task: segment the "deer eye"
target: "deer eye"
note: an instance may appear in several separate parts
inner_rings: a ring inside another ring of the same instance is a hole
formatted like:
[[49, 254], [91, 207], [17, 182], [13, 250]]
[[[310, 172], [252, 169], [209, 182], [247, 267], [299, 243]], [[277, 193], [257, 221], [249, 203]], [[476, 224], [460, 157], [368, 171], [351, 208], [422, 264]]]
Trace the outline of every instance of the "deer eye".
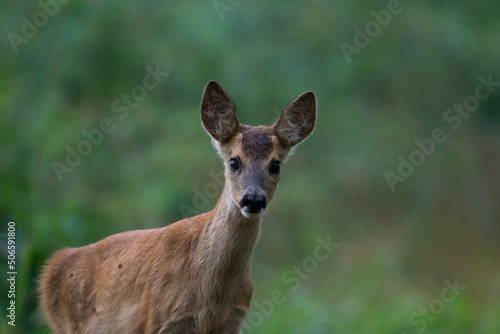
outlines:
[[280, 170], [281, 162], [277, 161], [272, 161], [270, 167], [270, 173], [273, 174], [279, 174], [280, 172]]
[[234, 158], [231, 158], [229, 162], [230, 162], [230, 169], [233, 171], [237, 171], [241, 169], [240, 164], [238, 160]]

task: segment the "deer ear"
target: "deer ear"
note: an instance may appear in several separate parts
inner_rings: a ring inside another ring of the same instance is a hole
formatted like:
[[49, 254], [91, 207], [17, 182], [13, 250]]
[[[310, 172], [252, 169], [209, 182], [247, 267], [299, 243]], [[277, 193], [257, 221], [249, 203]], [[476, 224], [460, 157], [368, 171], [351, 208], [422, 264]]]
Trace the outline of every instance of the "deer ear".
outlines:
[[313, 92], [309, 91], [304, 93], [297, 98], [284, 108], [280, 116], [273, 126], [273, 128], [280, 141], [290, 148], [296, 145], [308, 137], [314, 129], [316, 117], [316, 99]]
[[215, 81], [210, 81], [205, 88], [202, 99], [201, 108], [201, 117], [203, 125], [207, 132], [217, 141], [223, 143], [229, 141], [239, 128], [239, 122], [236, 115], [234, 102], [232, 100], [223, 88]]

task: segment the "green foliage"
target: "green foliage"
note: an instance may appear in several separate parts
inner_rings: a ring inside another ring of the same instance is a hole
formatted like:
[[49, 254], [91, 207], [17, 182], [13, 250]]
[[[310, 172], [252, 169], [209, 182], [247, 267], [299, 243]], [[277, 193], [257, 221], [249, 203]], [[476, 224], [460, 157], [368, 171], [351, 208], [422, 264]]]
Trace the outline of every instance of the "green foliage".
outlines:
[[[424, 333], [497, 333], [500, 329], [499, 274], [500, 166], [500, 91], [494, 91], [455, 128], [443, 118], [448, 109], [474, 95], [482, 77], [500, 81], [498, 34], [499, 3], [401, 1], [402, 9], [363, 47], [355, 46], [356, 26], [363, 31], [375, 13], [388, 8], [388, 2], [353, 1], [191, 1], [187, 2], [93, 1], [74, 0], [64, 5], [26, 42], [13, 47], [8, 34], [22, 35], [23, 17], [33, 23], [33, 15], [42, 10], [38, 2], [6, 2], [1, 12], [0, 113], [0, 269], [7, 273], [6, 222], [16, 221], [17, 269], [17, 327], [7, 325], [3, 310], [0, 323], [1, 333], [46, 333], [38, 307], [36, 279], [44, 262], [56, 249], [81, 246], [125, 230], [160, 227], [185, 217], [186, 212], [194, 214], [211, 210], [221, 189], [212, 176], [223, 169], [199, 120], [199, 104], [203, 87], [210, 79], [218, 80], [235, 100], [240, 121], [249, 125], [270, 124], [287, 103], [306, 90], [314, 90], [318, 99], [318, 123], [314, 134], [284, 166], [281, 184], [263, 222], [263, 232], [251, 263], [255, 288], [253, 301], [267, 300], [274, 288], [285, 292], [285, 299], [254, 329], [254, 333], [417, 333], [421, 326], [411, 325], [408, 317], [440, 296], [445, 281], [456, 278], [468, 288], [428, 324]], [[419, 149], [415, 141], [429, 139], [436, 128], [443, 128], [447, 137], [410, 175], [390, 189], [383, 173], [398, 173], [399, 155], [408, 160], [412, 152]], [[293, 289], [282, 277], [289, 269], [314, 255], [318, 237], [329, 236], [341, 246]], [[61, 173], [62, 183], [54, 170], [54, 162], [67, 165], [68, 148], [75, 151], [93, 130], [98, 128], [103, 137], [71, 172]], [[169, 72], [154, 89], [142, 89], [147, 94], [128, 105], [122, 95], [139, 96], [149, 68]], [[6, 280], [1, 281], [0, 309], [8, 307]], [[344, 42], [359, 49], [347, 59], [339, 46]], [[253, 303], [249, 312], [260, 311]]]

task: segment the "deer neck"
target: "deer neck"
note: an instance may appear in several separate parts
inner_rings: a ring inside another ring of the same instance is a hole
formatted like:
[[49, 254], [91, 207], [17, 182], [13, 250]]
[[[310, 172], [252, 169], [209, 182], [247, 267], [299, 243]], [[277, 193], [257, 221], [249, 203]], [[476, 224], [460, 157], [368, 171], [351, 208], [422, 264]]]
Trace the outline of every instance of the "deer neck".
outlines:
[[195, 253], [195, 261], [200, 264], [203, 269], [201, 274], [209, 276], [217, 282], [229, 282], [236, 274], [244, 272], [245, 267], [248, 267], [251, 255], [259, 234], [261, 217], [247, 218], [243, 215], [233, 199], [228, 185], [226, 184], [221, 197], [212, 213], [213, 218], [209, 221], [198, 242]]

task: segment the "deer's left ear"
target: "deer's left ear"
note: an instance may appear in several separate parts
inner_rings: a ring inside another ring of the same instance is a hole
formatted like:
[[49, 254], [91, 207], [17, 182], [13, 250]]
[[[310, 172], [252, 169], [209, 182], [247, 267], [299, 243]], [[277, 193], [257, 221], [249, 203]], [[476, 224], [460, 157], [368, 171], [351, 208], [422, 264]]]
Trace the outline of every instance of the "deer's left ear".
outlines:
[[234, 102], [232, 100], [223, 88], [215, 81], [210, 81], [207, 85], [204, 91], [201, 106], [201, 117], [203, 125], [206, 130], [213, 138], [219, 142], [224, 143], [230, 140], [232, 136], [236, 133], [239, 128], [239, 122], [237, 118]]
[[316, 117], [316, 99], [313, 92], [309, 91], [302, 94], [288, 105], [282, 112], [279, 118], [273, 126], [273, 128], [280, 141], [290, 148], [296, 145], [308, 137], [314, 129]]

